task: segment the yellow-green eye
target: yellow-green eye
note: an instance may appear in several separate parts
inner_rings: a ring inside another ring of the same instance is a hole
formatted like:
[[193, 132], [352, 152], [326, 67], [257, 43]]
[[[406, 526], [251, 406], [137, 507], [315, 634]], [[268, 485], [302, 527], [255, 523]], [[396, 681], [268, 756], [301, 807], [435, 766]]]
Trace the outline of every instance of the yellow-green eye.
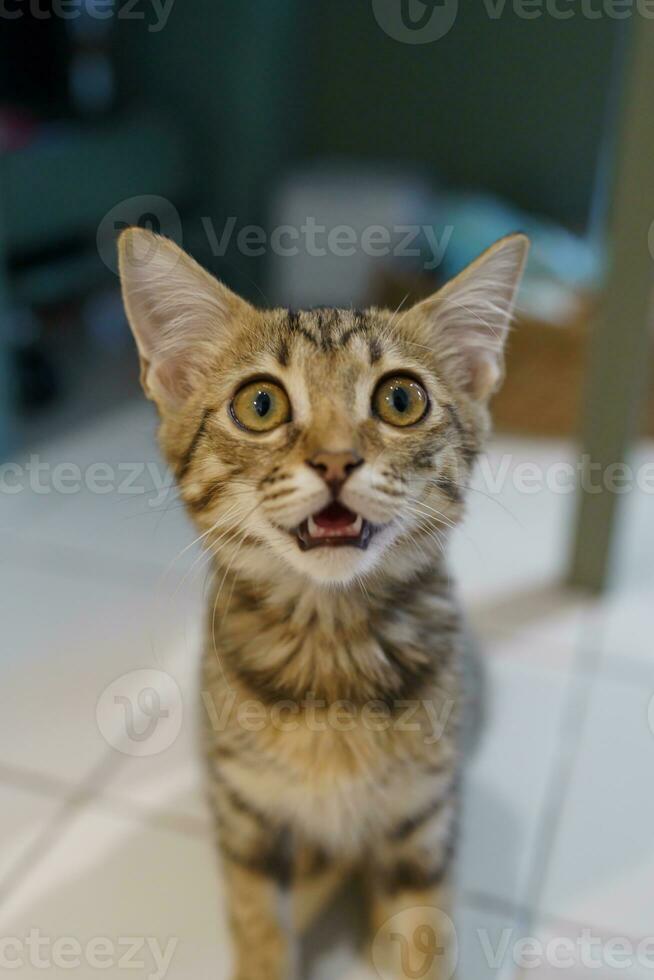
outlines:
[[409, 376], [397, 376], [383, 379], [376, 388], [373, 398], [373, 408], [376, 414], [385, 422], [394, 426], [403, 427], [415, 424], [424, 416], [428, 406], [428, 398], [425, 390], [419, 382]]
[[266, 380], [256, 380], [245, 385], [236, 393], [231, 405], [231, 411], [234, 418], [240, 425], [249, 430], [263, 433], [271, 430], [289, 421], [291, 416], [290, 402], [286, 393], [280, 385], [274, 382]]

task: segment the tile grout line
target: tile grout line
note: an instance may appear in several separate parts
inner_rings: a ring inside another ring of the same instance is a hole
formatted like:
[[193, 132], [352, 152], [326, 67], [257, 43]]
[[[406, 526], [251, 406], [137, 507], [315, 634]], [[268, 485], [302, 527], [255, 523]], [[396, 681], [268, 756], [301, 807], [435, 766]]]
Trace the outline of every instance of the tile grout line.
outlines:
[[0, 905], [8, 898], [10, 894], [25, 878], [50, 848], [53, 843], [60, 838], [66, 825], [70, 823], [78, 807], [80, 797], [85, 793], [84, 786], [104, 770], [111, 772], [114, 766], [109, 764], [114, 761], [108, 752], [88, 775], [67, 795], [62, 798], [61, 805], [48, 825], [4, 876], [0, 882]]
[[473, 889], [463, 889], [459, 894], [459, 904], [477, 911], [500, 915], [515, 917], [525, 914], [530, 910], [521, 903], [506, 899], [485, 891], [477, 891]]
[[9, 768], [0, 762], [0, 786], [22, 789], [37, 795], [58, 800], [63, 804], [70, 803], [80, 807], [92, 802], [97, 802], [102, 808], [127, 816], [144, 825], [160, 827], [193, 836], [202, 836], [209, 825], [196, 815], [173, 810], [165, 807], [150, 810], [123, 797], [118, 793], [111, 793], [98, 786], [85, 790], [81, 787], [43, 773], [28, 770]]
[[67, 797], [74, 787], [74, 784], [58, 777], [34, 770], [13, 766], [0, 761], [0, 785], [8, 786], [48, 797], [53, 797], [61, 799]]
[[[498, 917], [506, 916], [512, 926], [517, 932], [519, 937], [526, 936], [530, 918], [530, 910], [524, 904], [501, 898], [490, 893], [465, 890], [460, 893], [458, 906], [474, 912], [489, 913]], [[505, 959], [495, 971], [498, 980], [517, 980], [517, 972], [518, 967]]]
[[79, 785], [71, 785], [59, 779], [27, 770], [19, 770], [0, 763], [0, 783], [19, 788], [60, 800], [61, 805], [46, 827], [0, 880], [0, 903], [8, 897], [10, 893], [30, 872], [53, 843], [60, 838], [66, 826], [90, 803], [97, 803], [102, 809], [128, 817], [143, 827], [159, 828], [197, 838], [203, 838], [207, 829], [198, 818], [162, 810], [149, 812], [117, 797], [106, 795], [96, 783], [97, 777], [110, 775], [126, 764], [126, 760], [114, 759], [110, 749]]
[[571, 927], [578, 930], [591, 929], [603, 939], [608, 942], [613, 939], [617, 935], [630, 941], [636, 945], [641, 942], [649, 943], [651, 940], [651, 936], [643, 935], [625, 934], [625, 930], [614, 929], [607, 926], [602, 926], [592, 925], [562, 916], [557, 916], [547, 913], [542, 913], [542, 919], [545, 924], [552, 926], [557, 926], [561, 925]]
[[[547, 876], [562, 821], [565, 804], [575, 765], [579, 756], [582, 731], [587, 717], [593, 691], [598, 679], [600, 667], [604, 658], [601, 648], [600, 624], [603, 614], [601, 610], [596, 620], [588, 625], [590, 636], [582, 637], [574, 666], [558, 737], [558, 760], [554, 761], [548, 782], [548, 793], [539, 820], [541, 847], [536, 847], [526, 889], [526, 931], [532, 930], [542, 914], [540, 906]], [[573, 743], [573, 751], [564, 752], [564, 744]], [[524, 976], [524, 971], [515, 974], [516, 980]]]

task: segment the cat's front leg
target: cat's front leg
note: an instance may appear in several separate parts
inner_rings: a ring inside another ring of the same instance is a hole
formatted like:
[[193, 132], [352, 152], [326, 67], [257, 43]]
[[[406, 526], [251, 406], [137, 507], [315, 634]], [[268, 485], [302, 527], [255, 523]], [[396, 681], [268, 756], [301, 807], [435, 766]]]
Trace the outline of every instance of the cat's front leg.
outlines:
[[457, 816], [455, 803], [451, 799], [437, 807], [436, 812], [416, 825], [409, 819], [374, 849], [368, 877], [371, 889], [372, 962], [378, 974], [386, 980], [453, 980], [457, 946], [451, 906], [451, 872]]
[[249, 868], [241, 859], [237, 860], [224, 856], [223, 863], [233, 950], [233, 980], [289, 980], [291, 975], [289, 941], [279, 917], [280, 889], [273, 876], [257, 868]]
[[233, 980], [289, 980], [292, 974], [290, 940], [282, 915], [284, 892], [290, 882], [291, 862], [288, 834], [284, 828], [277, 826], [220, 781], [213, 785], [214, 809], [216, 818], [233, 952]]

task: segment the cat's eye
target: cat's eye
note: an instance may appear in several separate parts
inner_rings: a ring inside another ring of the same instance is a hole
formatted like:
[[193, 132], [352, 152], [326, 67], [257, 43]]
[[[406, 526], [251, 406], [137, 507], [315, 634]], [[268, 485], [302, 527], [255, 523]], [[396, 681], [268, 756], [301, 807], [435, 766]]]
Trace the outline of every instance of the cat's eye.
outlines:
[[270, 380], [262, 379], [247, 383], [237, 392], [231, 404], [231, 413], [236, 422], [244, 428], [254, 432], [262, 433], [267, 432], [289, 421], [291, 417], [291, 409], [289, 399], [283, 388], [278, 384]]
[[384, 378], [377, 387], [374, 393], [372, 403], [375, 414], [385, 422], [393, 426], [402, 427], [413, 425], [422, 419], [426, 412], [429, 404], [427, 393], [421, 384], [412, 377], [402, 375]]

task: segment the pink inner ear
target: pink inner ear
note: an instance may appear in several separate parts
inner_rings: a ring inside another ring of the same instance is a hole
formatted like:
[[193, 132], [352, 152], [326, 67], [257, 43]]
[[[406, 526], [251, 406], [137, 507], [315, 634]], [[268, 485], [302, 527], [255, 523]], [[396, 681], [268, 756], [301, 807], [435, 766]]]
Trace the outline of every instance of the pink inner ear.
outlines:
[[494, 390], [500, 379], [500, 370], [498, 360], [489, 354], [471, 354], [471, 360], [469, 378], [467, 389], [474, 397], [481, 399], [489, 396]]
[[148, 382], [154, 394], [158, 396], [167, 402], [173, 403], [181, 400], [189, 394], [192, 388], [188, 375], [189, 365], [184, 357], [178, 353], [166, 358], [162, 358], [152, 362], [148, 374]]

